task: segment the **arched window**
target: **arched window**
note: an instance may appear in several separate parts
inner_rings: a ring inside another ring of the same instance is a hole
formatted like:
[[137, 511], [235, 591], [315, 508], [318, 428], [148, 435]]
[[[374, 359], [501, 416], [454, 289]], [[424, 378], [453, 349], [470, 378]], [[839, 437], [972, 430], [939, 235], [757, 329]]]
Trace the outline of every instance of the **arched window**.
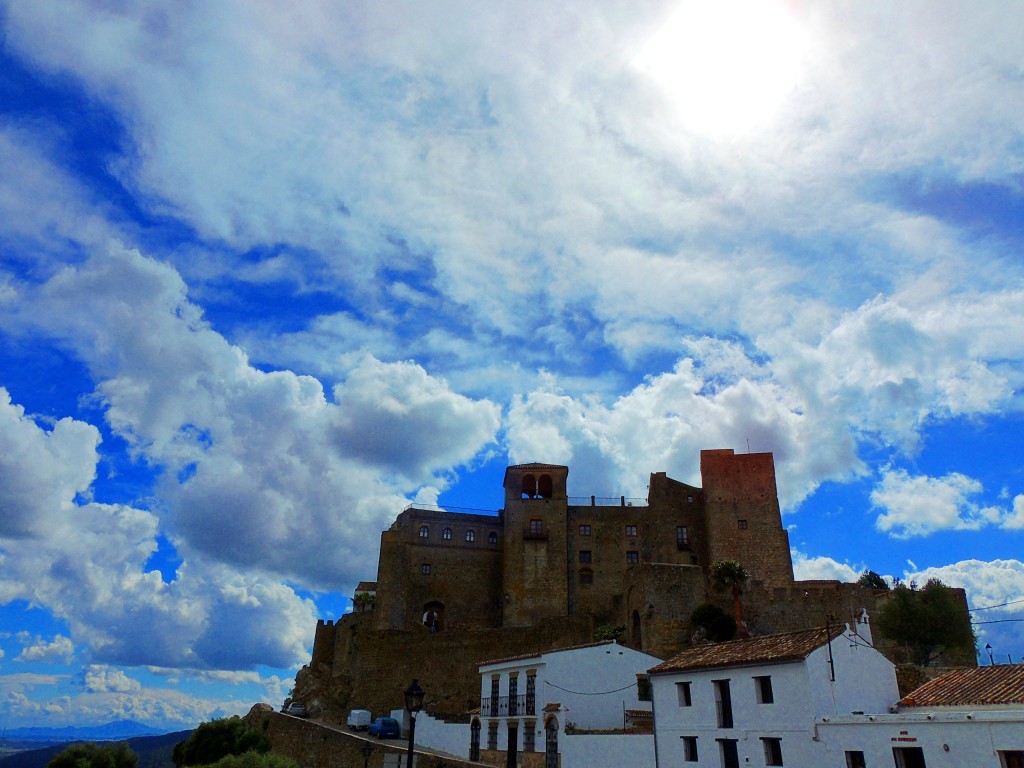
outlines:
[[531, 474], [525, 474], [521, 480], [521, 492], [522, 498], [534, 498], [536, 495], [536, 478]]
[[466, 533], [465, 538], [467, 542], [475, 542], [475, 532], [472, 530], [467, 530]]
[[419, 528], [419, 537], [424, 539], [429, 537], [429, 530], [428, 526], [424, 525]]
[[559, 763], [558, 758], [558, 733], [559, 725], [556, 717], [550, 717], [545, 724], [545, 768], [558, 768]]
[[553, 484], [551, 476], [546, 474], [540, 476], [538, 481], [537, 496], [543, 499], [550, 499], [553, 494]]
[[491, 544], [497, 544], [498, 540], [498, 536], [496, 532], [493, 531], [488, 534], [488, 542]]
[[471, 740], [469, 756], [470, 761], [477, 762], [480, 760], [480, 741], [481, 723], [478, 718], [474, 718], [471, 724]]
[[634, 610], [632, 617], [632, 625], [631, 644], [636, 649], [642, 649], [642, 639], [641, 618], [638, 610]]
[[453, 536], [452, 529], [448, 527], [443, 529], [442, 536], [444, 540], [452, 540]]
[[424, 604], [422, 623], [429, 629], [431, 633], [437, 633], [444, 629], [445, 610], [443, 604], [437, 601], [432, 601]]

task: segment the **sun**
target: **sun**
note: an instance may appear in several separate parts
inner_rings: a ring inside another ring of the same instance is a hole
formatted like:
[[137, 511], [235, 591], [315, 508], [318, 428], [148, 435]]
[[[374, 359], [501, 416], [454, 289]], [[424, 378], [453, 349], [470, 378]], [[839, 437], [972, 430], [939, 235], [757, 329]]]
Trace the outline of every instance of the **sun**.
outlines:
[[642, 47], [633, 61], [635, 67], [658, 84], [687, 128], [709, 135], [734, 135], [748, 133], [765, 127], [775, 118], [786, 97], [798, 83], [809, 44], [809, 35], [796, 17], [776, 0], [688, 0], [672, 11], [661, 28]]

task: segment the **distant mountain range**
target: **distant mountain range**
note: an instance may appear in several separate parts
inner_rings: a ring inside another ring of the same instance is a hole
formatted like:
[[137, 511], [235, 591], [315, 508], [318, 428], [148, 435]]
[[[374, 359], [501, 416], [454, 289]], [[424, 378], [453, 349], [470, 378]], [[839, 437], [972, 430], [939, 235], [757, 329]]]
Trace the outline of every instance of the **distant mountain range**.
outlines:
[[[7, 755], [0, 754], [0, 768], [44, 768], [53, 758], [67, 747], [67, 743], [63, 741], [57, 743], [34, 740], [11, 740], [9, 729], [7, 736], [0, 745], [7, 748]], [[138, 768], [174, 768], [172, 753], [175, 745], [188, 738], [192, 731], [182, 731], [172, 733], [115, 740], [122, 741], [138, 756]], [[94, 729], [78, 729], [82, 731], [101, 731], [108, 726], [101, 726]], [[75, 741], [83, 740], [98, 741], [102, 739], [88, 739], [76, 737]], [[49, 746], [37, 748], [33, 745], [45, 744]], [[52, 729], [63, 733], [65, 729]], [[135, 723], [136, 727], [146, 728]]]
[[38, 741], [51, 743], [58, 742], [85, 741], [118, 741], [141, 736], [151, 736], [162, 735], [164, 731], [152, 728], [131, 720], [120, 720], [97, 726], [76, 727], [72, 726], [58, 728], [46, 727], [31, 727], [7, 729], [2, 736], [5, 741]]

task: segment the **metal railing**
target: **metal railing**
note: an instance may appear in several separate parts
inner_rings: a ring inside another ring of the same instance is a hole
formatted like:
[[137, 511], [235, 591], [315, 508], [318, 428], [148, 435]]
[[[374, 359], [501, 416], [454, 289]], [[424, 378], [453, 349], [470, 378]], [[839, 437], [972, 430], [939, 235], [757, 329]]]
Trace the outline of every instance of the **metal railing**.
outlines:
[[648, 499], [637, 497], [627, 497], [623, 496], [613, 497], [604, 497], [590, 496], [588, 497], [568, 497], [567, 501], [570, 506], [609, 506], [632, 507], [648, 507]]
[[525, 694], [516, 696], [485, 697], [481, 698], [481, 714], [486, 717], [514, 717], [524, 715], [535, 715], [535, 697], [529, 697]]

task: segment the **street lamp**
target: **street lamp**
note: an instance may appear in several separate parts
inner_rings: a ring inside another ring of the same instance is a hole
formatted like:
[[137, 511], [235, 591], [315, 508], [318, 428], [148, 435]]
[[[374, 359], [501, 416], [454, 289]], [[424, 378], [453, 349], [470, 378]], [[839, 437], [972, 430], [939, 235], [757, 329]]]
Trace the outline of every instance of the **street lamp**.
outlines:
[[992, 650], [992, 646], [986, 642], [985, 650], [987, 651], [990, 661], [990, 666], [994, 664]]
[[416, 715], [421, 711], [425, 692], [418, 684], [415, 678], [411, 685], [404, 693], [405, 699], [405, 707], [406, 711], [409, 715], [409, 730], [407, 760], [406, 768], [413, 768], [414, 742], [414, 738]]
[[360, 750], [364, 757], [364, 768], [368, 768], [370, 755], [372, 754], [374, 748], [372, 742], [366, 741]]

